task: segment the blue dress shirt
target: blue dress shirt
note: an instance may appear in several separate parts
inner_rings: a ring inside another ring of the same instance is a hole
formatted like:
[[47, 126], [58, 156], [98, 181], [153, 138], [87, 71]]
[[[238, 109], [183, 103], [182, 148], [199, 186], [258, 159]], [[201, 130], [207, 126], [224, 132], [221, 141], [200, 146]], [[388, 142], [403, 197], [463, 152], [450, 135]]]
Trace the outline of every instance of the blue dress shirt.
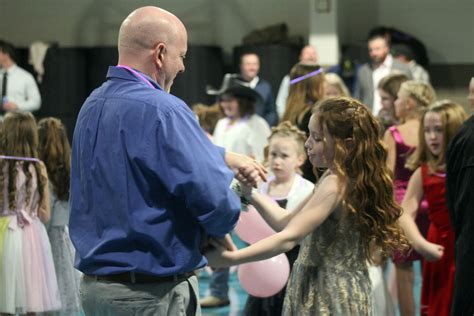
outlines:
[[132, 271], [151, 275], [164, 276], [188, 272], [204, 266], [207, 262], [201, 253], [199, 247], [204, 234], [221, 237], [233, 229], [239, 216], [240, 200], [229, 188], [233, 175], [224, 161], [224, 150], [212, 144], [200, 127], [193, 113], [183, 101], [166, 92], [155, 82], [145, 75], [141, 77], [124, 68], [110, 67], [104, 84], [93, 92], [85, 102], [79, 114], [74, 133], [72, 149], [70, 235], [76, 249], [76, 267], [86, 274], [105, 275]]

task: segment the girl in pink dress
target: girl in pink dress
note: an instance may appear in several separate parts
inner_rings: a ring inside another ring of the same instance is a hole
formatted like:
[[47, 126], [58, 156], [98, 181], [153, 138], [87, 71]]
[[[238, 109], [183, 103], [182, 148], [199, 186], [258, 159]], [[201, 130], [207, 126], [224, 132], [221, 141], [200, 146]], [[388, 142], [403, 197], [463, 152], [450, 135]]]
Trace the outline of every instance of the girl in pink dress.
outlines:
[[27, 314], [57, 310], [61, 307], [55, 270], [49, 240], [44, 224], [49, 221], [50, 214], [48, 180], [45, 166], [38, 158], [37, 151], [38, 140], [37, 127], [33, 116], [29, 113], [12, 112], [6, 115], [0, 133], [0, 183], [4, 189], [0, 198], [0, 313], [13, 314]]
[[[388, 147], [388, 167], [394, 172], [395, 201], [400, 204], [404, 197], [409, 179], [413, 171], [405, 167], [406, 161], [409, 155], [413, 153], [418, 143], [418, 132], [420, 124], [419, 120], [423, 110], [431, 103], [435, 101], [435, 93], [432, 87], [424, 82], [411, 80], [401, 83], [400, 88], [397, 93], [397, 98], [394, 100], [395, 112], [396, 117], [400, 120], [401, 124], [391, 127], [385, 132], [384, 140]], [[414, 285], [414, 279], [413, 262], [422, 259], [414, 250], [408, 254], [395, 253], [393, 260], [395, 267], [397, 293], [399, 304], [400, 314], [403, 316], [414, 316], [416, 311], [413, 289]], [[422, 234], [426, 234], [429, 223], [426, 207], [426, 203], [420, 203], [420, 207], [416, 221]], [[382, 80], [380, 88], [390, 90], [394, 84], [394, 80], [400, 80], [399, 77], [393, 76]], [[383, 102], [388, 102], [386, 93], [381, 93]], [[389, 94], [393, 95], [394, 91]]]
[[[422, 276], [421, 315], [438, 316], [450, 315], [453, 290], [455, 269], [454, 260], [454, 234], [449, 217], [445, 196], [445, 158], [447, 146], [463, 122], [467, 119], [467, 115], [461, 106], [445, 99], [436, 103], [428, 108], [421, 121], [419, 137], [420, 141], [416, 151], [410, 158], [407, 164], [414, 172], [409, 181], [407, 191], [402, 203], [403, 214], [399, 221], [414, 249], [424, 257]], [[414, 220], [418, 211], [418, 206], [424, 195], [427, 200], [429, 217], [431, 221], [426, 239], [421, 233]]]

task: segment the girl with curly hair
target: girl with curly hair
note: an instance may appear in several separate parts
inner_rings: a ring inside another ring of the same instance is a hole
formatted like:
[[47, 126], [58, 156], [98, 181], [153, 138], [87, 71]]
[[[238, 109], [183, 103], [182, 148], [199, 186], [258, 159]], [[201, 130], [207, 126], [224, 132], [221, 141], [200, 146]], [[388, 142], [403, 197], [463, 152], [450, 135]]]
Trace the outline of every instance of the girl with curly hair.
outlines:
[[283, 310], [283, 315], [370, 315], [374, 313], [371, 295], [371, 284], [366, 261], [372, 261], [371, 249], [378, 246], [383, 256], [389, 256], [394, 250], [407, 247], [407, 242], [401, 232], [397, 222], [402, 209], [394, 202], [392, 180], [386, 162], [387, 152], [379, 137], [379, 124], [367, 108], [359, 102], [350, 98], [329, 98], [319, 104], [312, 115], [309, 124], [310, 135], [305, 144], [310, 161], [317, 168], [328, 168], [318, 182], [312, 195], [291, 213], [276, 206], [262, 195], [247, 187], [242, 187], [242, 195], [252, 203], [267, 222], [277, 233], [246, 248], [236, 251], [227, 251], [214, 242], [215, 249], [206, 253], [211, 266], [226, 266], [266, 259], [291, 249], [301, 242], [299, 254], [293, 268], [287, 288]]
[[0, 195], [0, 313], [13, 314], [27, 314], [57, 310], [61, 307], [57, 281], [49, 240], [44, 224], [50, 220], [50, 206], [47, 171], [45, 165], [38, 158], [37, 150], [38, 142], [37, 126], [34, 118], [30, 113], [10, 112], [5, 117], [0, 133], [0, 181], [3, 191]]

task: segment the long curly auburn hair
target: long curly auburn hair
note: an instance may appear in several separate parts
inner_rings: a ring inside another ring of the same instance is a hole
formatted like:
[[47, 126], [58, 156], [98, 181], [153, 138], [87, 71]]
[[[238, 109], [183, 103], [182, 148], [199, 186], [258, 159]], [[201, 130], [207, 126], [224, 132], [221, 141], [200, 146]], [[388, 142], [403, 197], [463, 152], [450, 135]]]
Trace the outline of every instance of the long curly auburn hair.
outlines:
[[[334, 159], [332, 163], [332, 169], [342, 185], [342, 203], [349, 211], [348, 215], [353, 217], [358, 231], [364, 244], [364, 252], [368, 261], [372, 261], [370, 248], [374, 244], [380, 248], [383, 256], [390, 256], [394, 250], [408, 250], [408, 242], [398, 224], [398, 219], [402, 213], [402, 209], [394, 200], [392, 175], [386, 164], [387, 151], [379, 136], [381, 127], [368, 108], [355, 99], [344, 97], [326, 99], [319, 103], [313, 112], [319, 125], [324, 128], [323, 133], [331, 135], [334, 142]], [[326, 139], [324, 144], [326, 149]]]
[[59, 200], [67, 201], [69, 198], [69, 192], [71, 148], [68, 139], [65, 127], [59, 119], [50, 117], [40, 120], [38, 124], [39, 146], [39, 151], [40, 159], [45, 163], [50, 181], [51, 181], [53, 189]]

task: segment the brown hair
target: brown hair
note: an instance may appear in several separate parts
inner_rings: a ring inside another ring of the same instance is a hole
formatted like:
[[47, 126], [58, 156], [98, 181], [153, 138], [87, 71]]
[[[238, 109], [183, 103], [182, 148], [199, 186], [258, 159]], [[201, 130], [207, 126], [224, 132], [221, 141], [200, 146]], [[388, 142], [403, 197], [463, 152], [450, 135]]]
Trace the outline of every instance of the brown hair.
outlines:
[[334, 173], [343, 185], [342, 202], [348, 209], [350, 215], [354, 217], [356, 227], [359, 231], [364, 245], [364, 252], [367, 260], [372, 261], [370, 254], [371, 243], [373, 242], [380, 247], [384, 256], [389, 256], [395, 249], [403, 249], [408, 247], [408, 241], [402, 233], [397, 221], [402, 212], [401, 207], [394, 201], [393, 186], [391, 173], [386, 164], [387, 151], [379, 136], [380, 125], [365, 105], [354, 99], [342, 97], [340, 98], [328, 98], [317, 105], [313, 114], [321, 126], [325, 126], [327, 131], [334, 139]]
[[[285, 111], [280, 121], [288, 121], [292, 124], [296, 125], [300, 124], [306, 113], [312, 109], [315, 103], [323, 97], [322, 93], [324, 81], [324, 74], [323, 72], [305, 79], [294, 84], [290, 85], [288, 98], [287, 101]], [[302, 63], [298, 63], [290, 70], [290, 79], [294, 79], [320, 69], [320, 66], [315, 64]]]
[[192, 109], [198, 118], [201, 127], [207, 132], [212, 135], [215, 127], [219, 119], [223, 117], [219, 104], [215, 104], [210, 106], [204, 104], [198, 103], [192, 106]]
[[[30, 166], [34, 167], [38, 183], [37, 188], [40, 196], [38, 212], [43, 221], [48, 221], [50, 212], [49, 207], [48, 180], [44, 164], [40, 162], [20, 160], [12, 160], [0, 159], [0, 183], [4, 184], [7, 177], [8, 199], [8, 207], [12, 210], [17, 208], [16, 202], [17, 192], [16, 182], [18, 174], [18, 168], [22, 169], [26, 176], [26, 186], [27, 190], [25, 200], [26, 204], [30, 203], [33, 194], [32, 190], [33, 186], [31, 182], [33, 177]], [[38, 136], [36, 123], [32, 113], [10, 112], [5, 115], [0, 134], [0, 154], [8, 156], [34, 158], [38, 158], [37, 150], [38, 142]], [[0, 194], [0, 205], [4, 205], [3, 194]]]
[[388, 75], [381, 79], [377, 88], [382, 90], [388, 94], [394, 99], [398, 98], [397, 97], [398, 92], [403, 82], [404, 82], [408, 81], [408, 77], [405, 74], [401, 73], [394, 73]]
[[[445, 164], [446, 152], [449, 142], [454, 138], [459, 128], [468, 117], [467, 114], [462, 106], [450, 100], [441, 100], [428, 107], [422, 116], [421, 119], [419, 131], [419, 142], [414, 153], [408, 158], [406, 165], [409, 169], [414, 170], [423, 164], [427, 164], [431, 172], [436, 172], [442, 166]], [[430, 112], [438, 113], [441, 117], [443, 126], [444, 136], [443, 150], [439, 156], [434, 156], [429, 149], [425, 141], [424, 128], [424, 116]]]
[[39, 146], [39, 151], [40, 159], [45, 163], [49, 177], [53, 187], [53, 189], [59, 200], [67, 201], [69, 197], [70, 167], [71, 150], [67, 135], [66, 129], [60, 120], [51, 117], [40, 120], [38, 124]]

